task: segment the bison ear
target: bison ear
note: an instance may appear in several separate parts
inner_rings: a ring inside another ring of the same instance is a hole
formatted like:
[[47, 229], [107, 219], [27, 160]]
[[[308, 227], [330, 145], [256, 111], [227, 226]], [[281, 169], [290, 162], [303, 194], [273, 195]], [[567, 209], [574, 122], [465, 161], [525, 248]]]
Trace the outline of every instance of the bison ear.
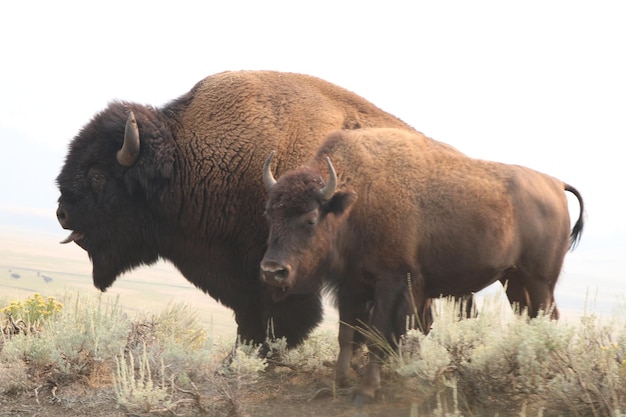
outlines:
[[356, 192], [350, 191], [339, 191], [334, 194], [328, 201], [323, 204], [323, 208], [324, 212], [328, 214], [331, 213], [337, 216], [343, 215], [348, 213], [356, 201], [358, 197]]

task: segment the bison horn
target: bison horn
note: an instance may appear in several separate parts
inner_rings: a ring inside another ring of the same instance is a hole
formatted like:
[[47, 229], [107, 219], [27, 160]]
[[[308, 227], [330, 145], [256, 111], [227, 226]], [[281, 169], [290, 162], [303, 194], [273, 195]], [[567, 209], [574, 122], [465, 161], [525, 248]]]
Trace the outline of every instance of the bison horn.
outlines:
[[266, 187], [269, 191], [276, 183], [276, 181], [272, 173], [271, 168], [271, 164], [275, 151], [271, 151], [263, 166], [263, 180]]
[[117, 160], [120, 165], [127, 167], [134, 165], [138, 158], [140, 150], [140, 140], [137, 122], [135, 118], [134, 113], [130, 111], [125, 127], [124, 142], [121, 149], [117, 153]]
[[334, 194], [336, 190], [337, 186], [337, 177], [336, 172], [329, 157], [327, 155], [325, 158], [328, 167], [329, 173], [329, 179], [325, 187], [320, 190], [321, 195], [323, 200], [329, 200]]

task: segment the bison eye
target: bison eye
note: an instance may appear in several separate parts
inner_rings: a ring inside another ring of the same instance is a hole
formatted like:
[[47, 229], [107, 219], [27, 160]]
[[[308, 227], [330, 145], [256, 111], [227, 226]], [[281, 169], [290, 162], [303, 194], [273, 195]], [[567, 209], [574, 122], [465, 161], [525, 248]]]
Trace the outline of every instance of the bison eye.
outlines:
[[89, 173], [89, 178], [91, 185], [92, 186], [94, 190], [99, 191], [101, 190], [105, 182], [105, 177], [103, 173], [93, 171]]
[[315, 227], [318, 224], [319, 212], [317, 209], [315, 209], [305, 213], [301, 216], [299, 221], [305, 226], [311, 228]]

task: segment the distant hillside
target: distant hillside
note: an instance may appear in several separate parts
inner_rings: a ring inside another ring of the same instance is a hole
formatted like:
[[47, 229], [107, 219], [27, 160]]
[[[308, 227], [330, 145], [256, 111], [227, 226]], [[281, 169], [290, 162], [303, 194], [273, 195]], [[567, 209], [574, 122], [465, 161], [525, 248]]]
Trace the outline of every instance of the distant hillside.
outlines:
[[[36, 292], [45, 295], [61, 296], [66, 291], [77, 291], [82, 294], [97, 294], [100, 292], [92, 285], [91, 264], [86, 253], [74, 244], [62, 245], [58, 243], [67, 235], [59, 228], [54, 232], [35, 231], [0, 225], [0, 299], [24, 299]], [[155, 266], [139, 268], [121, 276], [105, 294], [108, 300], [120, 299], [120, 303], [131, 316], [141, 313], [161, 311], [168, 303], [184, 302], [189, 304], [199, 311], [201, 320], [217, 334], [231, 337], [235, 337], [236, 327], [232, 311], [223, 306], [188, 282], [173, 266], [165, 262], [158, 262]], [[338, 323], [338, 316], [335, 308], [328, 308], [323, 327], [329, 329], [336, 330]]]

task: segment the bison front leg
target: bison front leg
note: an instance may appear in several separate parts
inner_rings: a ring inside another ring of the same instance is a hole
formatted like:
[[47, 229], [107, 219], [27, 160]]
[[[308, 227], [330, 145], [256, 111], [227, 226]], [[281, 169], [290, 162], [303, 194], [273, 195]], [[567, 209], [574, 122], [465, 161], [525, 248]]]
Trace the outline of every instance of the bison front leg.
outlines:
[[365, 341], [361, 334], [357, 332], [357, 327], [369, 323], [372, 309], [371, 298], [371, 294], [366, 291], [366, 289], [358, 285], [353, 285], [343, 282], [339, 289], [338, 295], [339, 307], [339, 354], [335, 368], [335, 384], [339, 387], [347, 387], [350, 382], [349, 374], [351, 361], [355, 350]]
[[411, 274], [407, 273], [407, 281], [406, 298], [395, 303], [396, 313], [396, 321], [395, 334], [398, 335], [404, 334], [407, 328], [406, 317], [413, 317], [413, 320], [409, 324], [410, 328], [420, 330], [426, 335], [429, 333], [433, 323], [432, 304], [432, 300], [424, 296], [424, 281], [420, 273]]
[[263, 316], [261, 308], [258, 304], [252, 304], [246, 308], [235, 309], [235, 320], [237, 324], [237, 343], [251, 343], [255, 345], [259, 345], [265, 343], [265, 325], [263, 321]]
[[266, 315], [265, 324], [271, 319], [271, 326], [265, 325], [265, 327], [268, 331], [267, 337], [270, 339], [286, 337], [288, 348], [293, 348], [303, 342], [310, 333], [321, 321], [323, 317], [323, 308], [321, 295], [319, 291], [315, 292], [300, 294], [294, 294], [278, 302], [271, 300], [267, 301], [264, 310]]
[[403, 292], [407, 289], [403, 284], [398, 285], [392, 280], [380, 280], [382, 283], [377, 283], [374, 296], [374, 303], [371, 322], [369, 330], [376, 333], [384, 338], [389, 346], [383, 347], [380, 340], [370, 340], [368, 343], [368, 363], [358, 391], [355, 400], [357, 404], [362, 404], [376, 399], [377, 394], [381, 387], [380, 369], [385, 358], [385, 352], [388, 348], [397, 349], [397, 338], [399, 335], [394, 335], [394, 313], [395, 305], [406, 296]]
[[340, 349], [335, 369], [335, 382], [338, 387], [347, 387], [349, 384], [349, 379], [348, 375], [354, 348], [353, 344], [355, 331], [353, 326], [347, 324], [342, 322], [340, 324], [338, 338]]
[[369, 298], [365, 292], [358, 288], [349, 287], [345, 284], [340, 288], [338, 296], [339, 300], [339, 313], [340, 323], [338, 339], [340, 349], [335, 369], [335, 382], [338, 387], [347, 387], [349, 384], [349, 372], [354, 350], [358, 348], [358, 341], [363, 340], [356, 332], [357, 327], [370, 322], [371, 304], [367, 302]]

